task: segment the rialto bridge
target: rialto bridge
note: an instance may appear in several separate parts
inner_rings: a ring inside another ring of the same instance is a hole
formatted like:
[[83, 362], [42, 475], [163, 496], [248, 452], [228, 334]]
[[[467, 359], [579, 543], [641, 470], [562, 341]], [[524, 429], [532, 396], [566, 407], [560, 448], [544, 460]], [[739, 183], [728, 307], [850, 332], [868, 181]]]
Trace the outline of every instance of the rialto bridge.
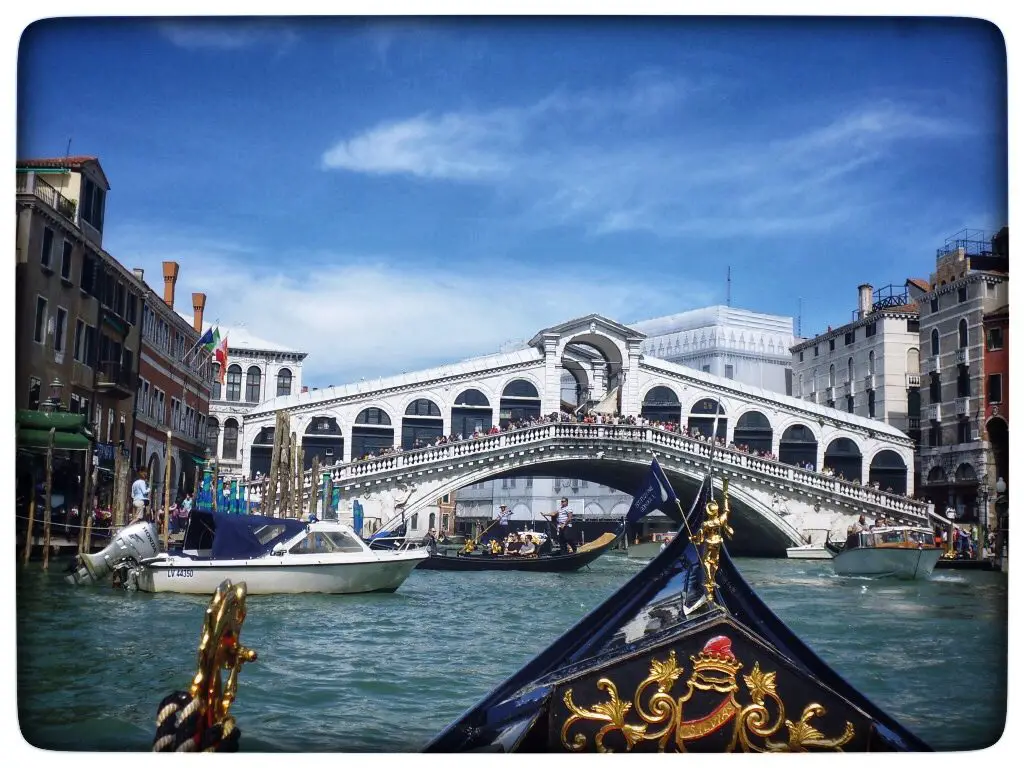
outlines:
[[[367, 519], [387, 520], [402, 510], [416, 530], [428, 528], [426, 513], [442, 495], [491, 478], [521, 476], [579, 477], [633, 494], [656, 454], [683, 500], [688, 500], [708, 467], [710, 443], [660, 428], [552, 423], [431, 447], [438, 436], [485, 432], [493, 426], [589, 406], [682, 426], [706, 436], [714, 432], [727, 443], [774, 455], [777, 461], [718, 447], [713, 455], [717, 474], [730, 476], [737, 536], [732, 549], [771, 552], [802, 542], [805, 530], [830, 528], [836, 538], [859, 513], [925, 521], [925, 505], [902, 494], [913, 493], [913, 443], [904, 433], [881, 422], [743, 384], [641, 354], [642, 334], [596, 314], [543, 330], [525, 348], [408, 374], [270, 399], [246, 414], [242, 437], [244, 472], [250, 477], [269, 468], [276, 411], [288, 411], [308, 469], [317, 454], [341, 490], [341, 516], [351, 515], [352, 501], [360, 499]], [[385, 448], [401, 448], [400, 453], [365, 459]], [[866, 487], [873, 480], [893, 494]]]

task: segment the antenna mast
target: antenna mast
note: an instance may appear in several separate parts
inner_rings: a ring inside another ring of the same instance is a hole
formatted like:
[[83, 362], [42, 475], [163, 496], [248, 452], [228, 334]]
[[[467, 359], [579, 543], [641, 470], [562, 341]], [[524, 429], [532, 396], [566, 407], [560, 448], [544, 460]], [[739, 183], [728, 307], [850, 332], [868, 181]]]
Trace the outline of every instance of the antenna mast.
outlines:
[[802, 321], [802, 297], [798, 297], [798, 305], [797, 328], [797, 337], [800, 338], [802, 337], [801, 329]]
[[731, 306], [731, 265], [727, 267], [727, 306]]

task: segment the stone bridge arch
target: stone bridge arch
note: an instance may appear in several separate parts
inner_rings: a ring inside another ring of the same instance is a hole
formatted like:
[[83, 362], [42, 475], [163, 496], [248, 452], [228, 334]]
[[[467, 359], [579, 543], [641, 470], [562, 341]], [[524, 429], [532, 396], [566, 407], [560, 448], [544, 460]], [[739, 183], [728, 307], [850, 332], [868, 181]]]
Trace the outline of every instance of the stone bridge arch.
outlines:
[[[438, 498], [468, 486], [494, 479], [535, 475], [570, 477], [602, 483], [625, 493], [633, 494], [640, 485], [649, 469], [652, 456], [648, 453], [601, 459], [589, 457], [571, 458], [560, 456], [539, 458], [512, 470], [487, 465], [471, 471], [418, 487], [408, 488], [404, 512], [407, 519], [433, 506]], [[785, 548], [804, 543], [803, 536], [773, 510], [770, 493], [758, 493], [734, 483], [730, 488], [732, 514], [730, 521], [737, 535], [728, 543], [733, 554], [755, 554], [785, 557]], [[688, 509], [705, 475], [705, 465], [673, 465], [664, 457], [660, 457], [665, 472], [682, 504], [684, 511]], [[721, 499], [721, 479], [716, 479], [716, 498]]]

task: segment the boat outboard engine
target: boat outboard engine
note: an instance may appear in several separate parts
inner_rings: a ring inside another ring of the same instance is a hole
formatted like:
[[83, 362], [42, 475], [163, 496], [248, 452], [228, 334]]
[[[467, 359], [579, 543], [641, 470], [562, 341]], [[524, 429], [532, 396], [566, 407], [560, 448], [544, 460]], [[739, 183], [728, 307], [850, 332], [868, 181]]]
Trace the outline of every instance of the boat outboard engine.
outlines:
[[91, 584], [99, 582], [118, 565], [128, 560], [140, 561], [153, 557], [159, 553], [158, 535], [156, 527], [150, 522], [139, 522], [123, 528], [102, 551], [93, 555], [84, 553], [80, 555], [77, 570], [66, 578], [69, 584]]

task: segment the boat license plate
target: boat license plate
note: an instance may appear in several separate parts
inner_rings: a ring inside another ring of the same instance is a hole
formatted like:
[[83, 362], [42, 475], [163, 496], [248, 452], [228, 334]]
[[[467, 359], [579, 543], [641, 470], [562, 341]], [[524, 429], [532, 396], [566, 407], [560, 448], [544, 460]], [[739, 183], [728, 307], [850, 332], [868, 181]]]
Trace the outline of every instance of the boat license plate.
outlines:
[[192, 578], [194, 574], [193, 569], [173, 568], [169, 568], [167, 572], [168, 574], [168, 578]]

